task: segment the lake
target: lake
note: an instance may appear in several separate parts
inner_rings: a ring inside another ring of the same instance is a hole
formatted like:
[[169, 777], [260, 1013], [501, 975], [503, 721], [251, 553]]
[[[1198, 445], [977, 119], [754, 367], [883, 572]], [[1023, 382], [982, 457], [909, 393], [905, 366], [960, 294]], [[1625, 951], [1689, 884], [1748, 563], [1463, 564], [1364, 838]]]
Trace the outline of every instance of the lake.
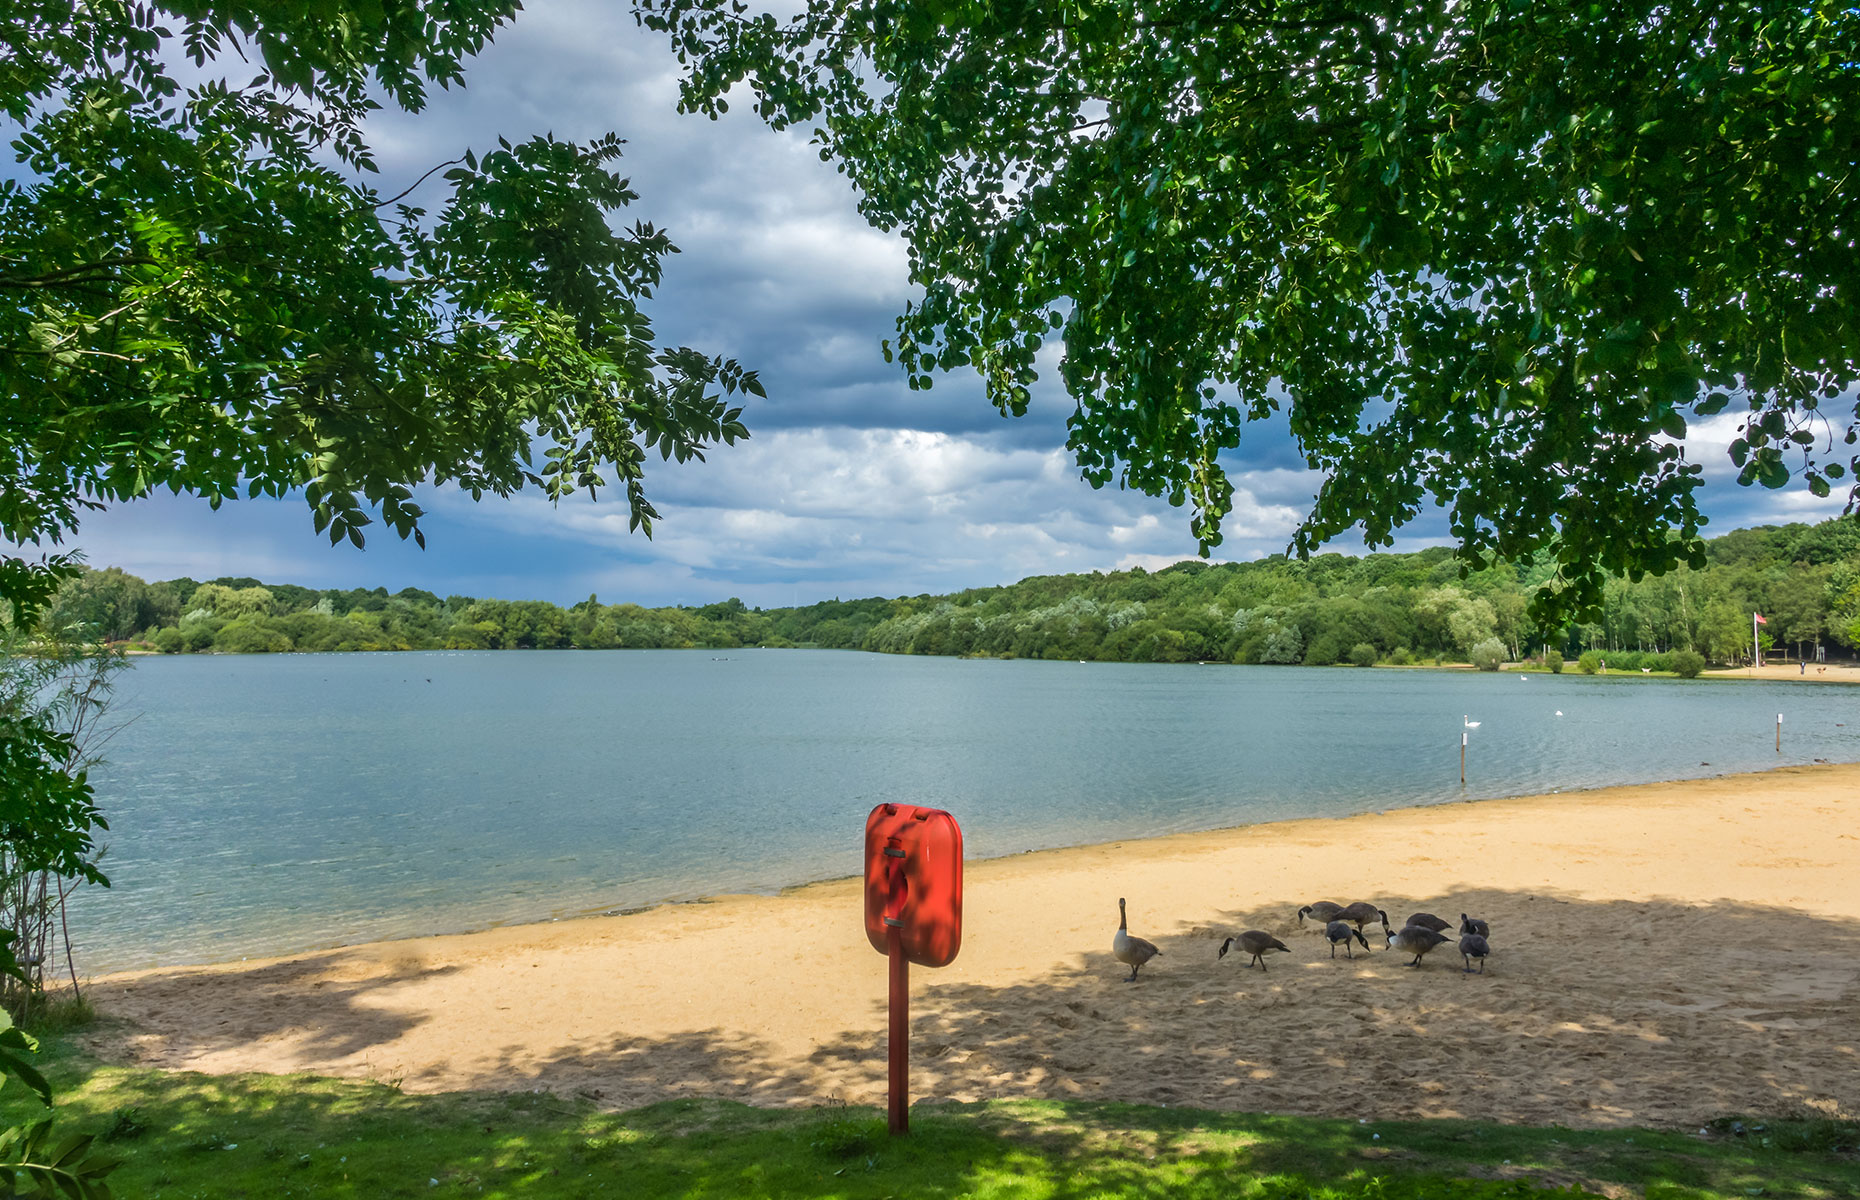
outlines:
[[[887, 800], [948, 807], [963, 824], [970, 858], [1274, 820], [1718, 774], [1814, 761], [1860, 761], [1860, 698], [1851, 686], [1457, 672], [967, 660], [788, 650], [161, 656], [124, 673], [114, 713], [136, 718], [117, 735], [93, 781], [112, 827], [104, 866], [115, 887], [81, 893], [72, 910], [81, 973], [288, 953], [323, 946], [556, 918], [844, 876], [858, 871], [864, 815]], [[1471, 717], [1466, 788], [1458, 780], [1462, 717]], [[1783, 753], [1774, 748], [1776, 713], [1785, 713]]]

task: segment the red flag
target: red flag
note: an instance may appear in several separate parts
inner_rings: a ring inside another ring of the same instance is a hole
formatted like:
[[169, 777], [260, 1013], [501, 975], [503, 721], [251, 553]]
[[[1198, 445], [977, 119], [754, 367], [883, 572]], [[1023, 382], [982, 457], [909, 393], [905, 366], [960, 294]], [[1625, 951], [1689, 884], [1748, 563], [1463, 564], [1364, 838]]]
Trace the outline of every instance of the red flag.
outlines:
[[1767, 619], [1759, 613], [1753, 613], [1754, 618], [1756, 623], [1761, 624], [1767, 624]]

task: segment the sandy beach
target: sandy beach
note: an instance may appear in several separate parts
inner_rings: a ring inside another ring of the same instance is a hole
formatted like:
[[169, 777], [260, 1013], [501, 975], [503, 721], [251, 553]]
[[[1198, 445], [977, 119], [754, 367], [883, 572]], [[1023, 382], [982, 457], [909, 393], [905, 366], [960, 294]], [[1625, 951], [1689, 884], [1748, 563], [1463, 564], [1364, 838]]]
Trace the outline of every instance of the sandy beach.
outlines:
[[1745, 667], [1711, 671], [1706, 673], [1706, 678], [1726, 678], [1761, 679], [1774, 682], [1860, 683], [1860, 667], [1850, 663], [1804, 664], [1791, 661], [1786, 663], [1769, 662], [1761, 667]]
[[[1833, 766], [1294, 822], [1033, 854], [969, 864], [964, 950], [950, 968], [913, 971], [913, 1091], [916, 1098], [1067, 1097], [1359, 1117], [1472, 1116], [1530, 1123], [1690, 1125], [1732, 1111], [1860, 1116], [1860, 801], [1860, 765]], [[775, 1105], [883, 1101], [885, 961], [863, 939], [857, 882], [844, 879], [769, 897], [731, 897], [633, 914], [360, 946], [264, 962], [147, 971], [97, 980], [94, 997], [112, 1021], [92, 1041], [115, 1060], [207, 1072], [311, 1072], [394, 1081], [409, 1090], [543, 1088], [620, 1107], [697, 1093]], [[1398, 926], [1415, 909], [1489, 920], [1494, 951], [1485, 975], [1465, 975], [1451, 945], [1411, 969], [1372, 935], [1373, 953], [1332, 960], [1319, 927], [1299, 928], [1295, 909], [1317, 899], [1375, 901]], [[1120, 896], [1129, 897], [1132, 930], [1163, 949], [1133, 985], [1109, 952]], [[1261, 971], [1215, 954], [1222, 937], [1252, 927], [1273, 932], [1291, 946]]]

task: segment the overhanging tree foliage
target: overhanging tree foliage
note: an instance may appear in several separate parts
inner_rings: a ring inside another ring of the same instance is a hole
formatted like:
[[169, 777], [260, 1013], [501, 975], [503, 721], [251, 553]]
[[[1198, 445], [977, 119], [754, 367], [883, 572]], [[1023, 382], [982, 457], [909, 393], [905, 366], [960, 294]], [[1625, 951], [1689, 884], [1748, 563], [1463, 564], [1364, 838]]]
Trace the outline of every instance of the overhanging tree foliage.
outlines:
[[[372, 509], [401, 536], [421, 540], [413, 485], [449, 481], [477, 497], [538, 483], [554, 497], [616, 481], [626, 488], [633, 524], [649, 533], [655, 513], [641, 486], [646, 452], [684, 460], [748, 435], [725, 393], [762, 393], [755, 375], [732, 360], [657, 345], [643, 309], [674, 246], [662, 230], [642, 221], [616, 234], [608, 218], [637, 197], [611, 169], [621, 145], [612, 135], [581, 146], [543, 137], [466, 151], [443, 167], [443, 198], [428, 212], [364, 181], [375, 166], [361, 124], [383, 102], [417, 112], [431, 84], [459, 84], [463, 65], [520, 6], [513, 0], [378, 0], [372, 3], [23, 0], [0, 13], [0, 114], [26, 173], [0, 187], [0, 539], [56, 543], [96, 502], [141, 497], [159, 488], [221, 498], [303, 490], [319, 530], [360, 545]], [[59, 563], [0, 555], [0, 598], [29, 613], [43, 601]]]
[[688, 70], [684, 106], [716, 114], [745, 79], [771, 125], [813, 124], [823, 152], [855, 182], [870, 221], [904, 232], [920, 297], [898, 321], [895, 350], [916, 389], [940, 369], [973, 365], [1004, 414], [1025, 411], [1041, 346], [1060, 337], [1073, 452], [1094, 486], [1114, 480], [1189, 505], [1204, 550], [1217, 543], [1232, 491], [1217, 456], [1237, 446], [1243, 425], [1285, 405], [1304, 454], [1326, 480], [1293, 545], [1303, 553], [1354, 527], [1379, 546], [1433, 498], [1472, 565], [1552, 550], [1562, 569], [1535, 601], [1545, 622], [1596, 607], [1604, 577], [1700, 564], [1699, 468], [1676, 445], [1696, 419], [1735, 406], [1749, 414], [1730, 450], [1744, 481], [1828, 493], [1852, 472], [1860, 178], [1860, 16], [1843, 4], [1552, 0], [988, 0], [812, 0], [788, 23], [731, 0], [635, 0], [643, 24], [670, 33]]

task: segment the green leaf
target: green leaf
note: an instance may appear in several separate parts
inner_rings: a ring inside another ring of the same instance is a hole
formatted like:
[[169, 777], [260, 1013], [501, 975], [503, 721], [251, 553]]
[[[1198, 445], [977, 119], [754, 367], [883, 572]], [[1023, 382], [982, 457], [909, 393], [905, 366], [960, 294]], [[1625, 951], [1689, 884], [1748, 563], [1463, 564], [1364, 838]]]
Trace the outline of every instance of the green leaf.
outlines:
[[50, 1106], [52, 1094], [49, 1083], [38, 1070], [9, 1051], [0, 1051], [0, 1075], [11, 1076], [18, 1079], [30, 1089], [43, 1105]]

